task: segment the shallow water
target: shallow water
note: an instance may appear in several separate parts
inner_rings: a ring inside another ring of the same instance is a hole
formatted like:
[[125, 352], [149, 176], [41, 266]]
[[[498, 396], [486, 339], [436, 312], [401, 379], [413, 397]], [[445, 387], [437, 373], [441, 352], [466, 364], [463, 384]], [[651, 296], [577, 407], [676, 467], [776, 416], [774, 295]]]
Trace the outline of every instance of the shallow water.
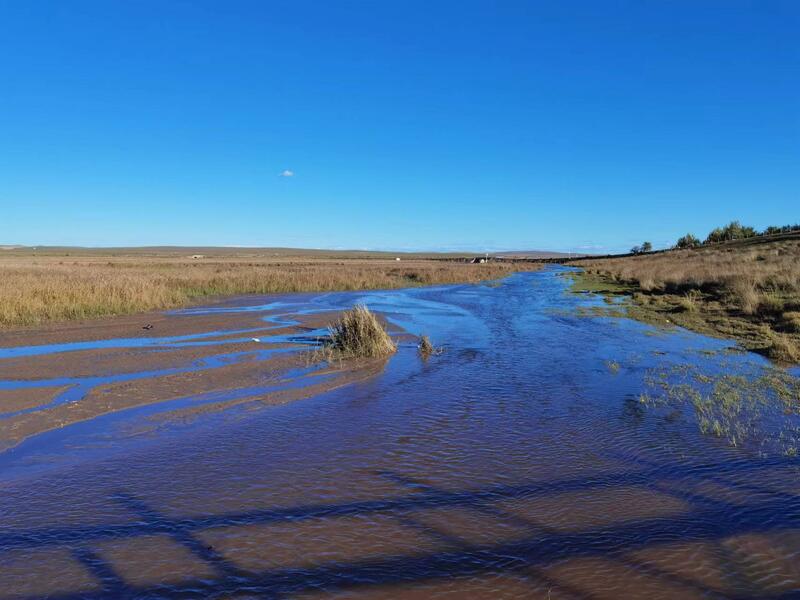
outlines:
[[[407, 342], [376, 377], [295, 403], [256, 410], [239, 407], [136, 435], [136, 424], [162, 408], [159, 404], [112, 414], [37, 436], [0, 455], [0, 598], [240, 597], [455, 598], [788, 598], [800, 593], [800, 480], [797, 460], [785, 456], [786, 435], [757, 437], [733, 447], [724, 439], [700, 433], [693, 413], [678, 406], [651, 408], [639, 400], [650, 378], [678, 378], [683, 364], [711, 375], [743, 372], [753, 376], [768, 364], [757, 356], [725, 352], [732, 344], [677, 330], [664, 332], [626, 319], [579, 316], [577, 308], [603, 304], [599, 298], [564, 293], [568, 284], [555, 267], [542, 272], [518, 274], [498, 283], [381, 292], [296, 295], [243, 307], [229, 305], [207, 311], [263, 311], [268, 323], [286, 323], [293, 315], [365, 303], [411, 333], [428, 335], [446, 351], [424, 362]], [[62, 346], [5, 352], [1, 357], [72, 351]], [[77, 402], [95, 382], [84, 378], [63, 401]], [[163, 344], [196, 343], [205, 337], [162, 340]], [[111, 340], [94, 347], [125, 347], [127, 340]], [[193, 396], [181, 400], [184, 406], [209, 399]], [[775, 427], [778, 414], [765, 417], [764, 427]], [[215, 368], [214, 360], [186, 368]]]

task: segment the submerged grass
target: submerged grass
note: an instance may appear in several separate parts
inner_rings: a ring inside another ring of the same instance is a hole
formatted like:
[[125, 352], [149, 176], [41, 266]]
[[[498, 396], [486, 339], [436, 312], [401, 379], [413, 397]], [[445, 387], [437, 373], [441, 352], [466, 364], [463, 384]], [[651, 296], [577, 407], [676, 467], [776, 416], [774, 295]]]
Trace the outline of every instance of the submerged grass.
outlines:
[[526, 263], [513, 264], [496, 262], [473, 264], [417, 259], [400, 261], [383, 259], [310, 259], [306, 258], [224, 257], [193, 260], [170, 255], [146, 257], [90, 254], [77, 256], [0, 255], [0, 327], [33, 325], [50, 322], [103, 317], [185, 306], [215, 296], [288, 292], [387, 289], [438, 284], [479, 282], [501, 278], [515, 271], [539, 269], [541, 265]]
[[697, 365], [675, 365], [670, 368], [650, 371], [645, 378], [646, 391], [640, 396], [640, 402], [651, 408], [666, 408], [670, 410], [683, 407], [689, 408], [701, 433], [725, 439], [732, 446], [754, 446], [761, 452], [775, 452], [794, 457], [800, 445], [800, 379], [784, 370], [773, 367], [763, 368], [757, 365], [744, 366], [742, 373], [730, 374], [733, 367], [710, 373], [704, 372]]

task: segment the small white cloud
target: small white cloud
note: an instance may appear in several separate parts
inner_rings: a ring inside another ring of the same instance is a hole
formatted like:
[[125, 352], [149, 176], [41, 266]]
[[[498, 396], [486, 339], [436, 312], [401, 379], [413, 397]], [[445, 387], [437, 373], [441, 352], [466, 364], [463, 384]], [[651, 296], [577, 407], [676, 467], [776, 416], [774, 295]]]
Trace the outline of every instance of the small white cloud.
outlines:
[[286, 169], [281, 172], [279, 176], [282, 177], [292, 177], [294, 176], [294, 172], [292, 170]]

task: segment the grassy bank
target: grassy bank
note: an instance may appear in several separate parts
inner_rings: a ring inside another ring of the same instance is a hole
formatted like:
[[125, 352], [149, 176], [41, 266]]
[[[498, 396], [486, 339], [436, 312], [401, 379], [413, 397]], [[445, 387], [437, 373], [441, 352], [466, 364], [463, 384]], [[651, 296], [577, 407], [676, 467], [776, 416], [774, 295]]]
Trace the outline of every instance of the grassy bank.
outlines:
[[684, 250], [675, 250], [658, 254], [582, 261], [574, 264], [585, 269], [577, 278], [577, 289], [630, 296], [629, 314], [635, 318], [661, 324], [669, 322], [703, 333], [737, 340], [745, 348], [763, 353], [773, 359], [789, 363], [800, 363], [800, 236], [789, 236], [778, 240], [761, 238]]
[[127, 314], [185, 306], [215, 296], [294, 292], [401, 288], [422, 285], [477, 282], [503, 277], [514, 271], [539, 268], [533, 264], [472, 264], [416, 259], [398, 261], [383, 259], [340, 259], [281, 256], [276, 258], [250, 256], [245, 260], [234, 255], [197, 259], [167, 255], [142, 256], [138, 255], [99, 255], [95, 252], [79, 254], [72, 252], [70, 256], [48, 255], [44, 256], [7, 254], [0, 257], [0, 326], [5, 327]]

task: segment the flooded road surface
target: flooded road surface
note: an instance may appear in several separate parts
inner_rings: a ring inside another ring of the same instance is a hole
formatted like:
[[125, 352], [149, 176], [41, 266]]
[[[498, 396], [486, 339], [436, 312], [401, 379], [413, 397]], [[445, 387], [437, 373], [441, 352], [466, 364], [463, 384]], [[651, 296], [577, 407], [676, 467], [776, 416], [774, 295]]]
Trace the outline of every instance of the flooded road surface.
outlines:
[[[160, 369], [144, 354], [124, 370], [30, 378], [4, 376], [2, 398], [47, 388], [52, 411], [90, 401], [102, 386], [123, 386], [115, 398], [135, 389], [150, 400], [19, 438], [0, 455], [0, 598], [651, 598], [791, 598], [800, 594], [800, 462], [793, 456], [798, 432], [794, 378], [753, 355], [737, 353], [728, 342], [605, 316], [602, 298], [565, 294], [568, 282], [556, 267], [541, 272], [519, 274], [497, 283], [383, 292], [299, 295], [243, 307], [228, 304], [207, 311], [266, 316], [265, 327], [280, 327], [298, 316], [365, 303], [408, 333], [427, 334], [446, 351], [425, 361], [418, 356], [413, 339], [401, 337], [399, 353], [364, 376], [310, 397], [272, 407], [248, 400], [333, 375], [321, 367], [286, 364], [295, 374], [259, 382], [250, 371], [235, 371], [222, 391], [213, 383], [214, 370], [232, 360], [227, 343], [252, 329], [146, 344], [148, 353], [181, 344], [220, 344], [182, 365], [178, 359]], [[0, 351], [0, 363], [94, 351], [92, 361], [102, 361], [102, 353], [146, 342], [105, 339], [101, 346], [20, 348]], [[154, 377], [180, 377], [175, 386], [202, 379], [182, 396], [138, 383]], [[298, 350], [286, 338], [246, 361], [248, 368]], [[40, 400], [33, 397], [0, 409], [2, 420], [27, 418]], [[726, 386], [747, 390], [737, 403]], [[217, 410], [187, 411], [212, 402]]]

